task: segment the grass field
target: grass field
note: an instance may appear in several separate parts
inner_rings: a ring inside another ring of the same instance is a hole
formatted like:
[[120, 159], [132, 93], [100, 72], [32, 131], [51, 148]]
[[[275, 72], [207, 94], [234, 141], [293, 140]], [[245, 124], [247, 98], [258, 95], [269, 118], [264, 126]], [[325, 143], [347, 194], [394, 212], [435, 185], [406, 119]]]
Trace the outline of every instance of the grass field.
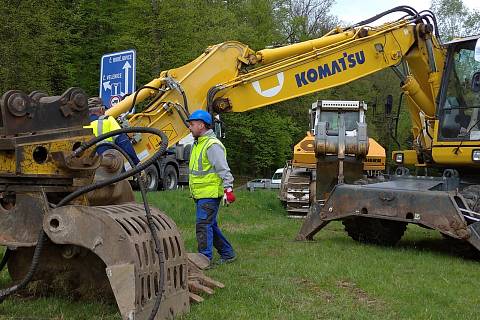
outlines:
[[[181, 319], [479, 319], [480, 288], [476, 282], [475, 275], [480, 269], [480, 261], [462, 246], [443, 239], [435, 232], [409, 225], [406, 235], [396, 248], [388, 248], [358, 244], [346, 236], [340, 223], [332, 223], [315, 237], [314, 242], [297, 242], [293, 240], [303, 221], [287, 218], [274, 192], [260, 191], [252, 193], [245, 191], [237, 193], [238, 201], [229, 207], [221, 209], [220, 225], [235, 248], [239, 258], [235, 263], [221, 266], [208, 271], [208, 275], [224, 283], [227, 288], [217, 291], [203, 303], [193, 306], [191, 312]], [[88, 302], [73, 302], [60, 297], [36, 300], [17, 298], [7, 299], [0, 307], [0, 319], [120, 319], [114, 306]], [[189, 250], [195, 252], [194, 225], [194, 206], [186, 191], [149, 193], [150, 202], [168, 213], [177, 222]], [[1, 274], [0, 285], [6, 286], [9, 280], [5, 271]]]

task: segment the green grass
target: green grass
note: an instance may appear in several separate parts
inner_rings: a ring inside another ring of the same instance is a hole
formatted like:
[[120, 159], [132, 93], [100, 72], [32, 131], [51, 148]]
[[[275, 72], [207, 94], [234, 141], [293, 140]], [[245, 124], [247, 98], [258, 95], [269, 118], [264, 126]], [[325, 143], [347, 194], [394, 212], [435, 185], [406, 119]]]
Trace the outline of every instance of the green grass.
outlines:
[[[207, 272], [208, 275], [224, 283], [227, 288], [217, 291], [203, 303], [192, 306], [192, 311], [181, 319], [434, 319], [475, 319], [480, 317], [477, 307], [480, 301], [480, 290], [474, 276], [480, 269], [480, 263], [470, 257], [449, 241], [442, 240], [438, 233], [411, 226], [397, 247], [389, 248], [359, 244], [346, 236], [340, 222], [332, 223], [319, 233], [313, 242], [297, 242], [293, 240], [301, 225], [302, 220], [288, 219], [274, 192], [260, 191], [252, 193], [245, 191], [237, 193], [238, 201], [229, 207], [221, 209], [219, 224], [234, 246], [239, 258], [235, 263], [221, 266]], [[39, 300], [9, 299], [0, 306], [0, 318], [18, 318], [22, 317], [58, 319], [120, 319], [114, 306], [81, 302], [71, 302], [60, 297]], [[150, 203], [168, 213], [177, 222], [189, 251], [195, 251], [196, 247], [194, 235], [194, 206], [186, 191], [149, 194]], [[4, 270], [0, 285], [7, 285], [8, 278]]]

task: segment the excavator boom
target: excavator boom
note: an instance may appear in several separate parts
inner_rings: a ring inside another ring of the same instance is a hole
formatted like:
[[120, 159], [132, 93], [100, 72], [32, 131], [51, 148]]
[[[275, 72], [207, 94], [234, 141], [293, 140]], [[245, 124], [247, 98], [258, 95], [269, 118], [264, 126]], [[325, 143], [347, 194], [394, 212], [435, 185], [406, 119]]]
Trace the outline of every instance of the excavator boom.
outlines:
[[[131, 109], [135, 104], [147, 100], [148, 104], [144, 111], [130, 117], [130, 126], [155, 127], [168, 133], [170, 146], [174, 144], [189, 133], [185, 120], [192, 110], [202, 109], [217, 113], [230, 112], [244, 112], [341, 85], [390, 67], [397, 68], [404, 61], [409, 61], [409, 74], [401, 74], [404, 91], [408, 97], [414, 135], [424, 147], [431, 144], [424, 132], [426, 125], [431, 132], [433, 124], [424, 120], [434, 118], [435, 110], [434, 101], [440, 86], [441, 74], [444, 63], [444, 51], [432, 33], [433, 27], [417, 16], [373, 27], [359, 26], [343, 30], [338, 28], [317, 39], [282, 47], [255, 52], [245, 45], [238, 42], [230, 41], [209, 47], [195, 60], [181, 67], [161, 72], [159, 76], [107, 111], [108, 115], [117, 116]], [[144, 138], [134, 146], [143, 159], [147, 159], [158, 147], [158, 142], [153, 138]], [[428, 59], [433, 59], [434, 69]]]

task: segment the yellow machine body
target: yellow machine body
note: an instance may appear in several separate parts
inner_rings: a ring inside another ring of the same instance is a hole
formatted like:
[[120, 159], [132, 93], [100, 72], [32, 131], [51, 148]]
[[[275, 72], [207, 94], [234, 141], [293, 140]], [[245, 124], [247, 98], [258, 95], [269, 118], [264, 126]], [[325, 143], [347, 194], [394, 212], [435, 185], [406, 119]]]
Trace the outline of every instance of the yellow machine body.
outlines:
[[[130, 118], [130, 125], [153, 127], [164, 130], [169, 137], [169, 144], [173, 145], [190, 132], [184, 122], [190, 112], [199, 108], [213, 112], [243, 112], [348, 83], [381, 70], [399, 66], [402, 62], [408, 64], [408, 72], [403, 74], [402, 89], [405, 94], [417, 153], [432, 154], [436, 164], [452, 164], [451, 152], [439, 151], [432, 152], [432, 148], [449, 143], [438, 141], [437, 136], [435, 99], [438, 95], [447, 52], [425, 24], [411, 22], [407, 20], [399, 20], [374, 27], [362, 27], [343, 31], [338, 28], [320, 38], [284, 47], [255, 52], [242, 43], [231, 41], [209, 47], [196, 59], [181, 67], [161, 72], [159, 76], [148, 84], [107, 111], [108, 115], [118, 116], [132, 108], [132, 102], [151, 101], [146, 109]], [[134, 147], [142, 159], [147, 159], [159, 146], [155, 138], [144, 137]], [[474, 166], [478, 165], [465, 157], [459, 156], [453, 160], [458, 166]]]

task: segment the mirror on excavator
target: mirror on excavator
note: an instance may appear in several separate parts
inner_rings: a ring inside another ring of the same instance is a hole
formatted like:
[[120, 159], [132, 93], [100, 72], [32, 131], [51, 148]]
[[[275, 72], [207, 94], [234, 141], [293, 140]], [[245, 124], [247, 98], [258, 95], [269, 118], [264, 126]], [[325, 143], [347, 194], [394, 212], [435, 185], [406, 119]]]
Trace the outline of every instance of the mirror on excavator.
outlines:
[[[480, 72], [475, 72], [472, 77], [471, 84], [471, 90], [474, 92], [480, 92]], [[474, 54], [474, 60], [478, 62], [480, 62], [480, 40], [479, 38], [476, 42]]]
[[475, 46], [475, 50], [474, 57], [475, 61], [480, 62], [480, 39], [478, 39]]

